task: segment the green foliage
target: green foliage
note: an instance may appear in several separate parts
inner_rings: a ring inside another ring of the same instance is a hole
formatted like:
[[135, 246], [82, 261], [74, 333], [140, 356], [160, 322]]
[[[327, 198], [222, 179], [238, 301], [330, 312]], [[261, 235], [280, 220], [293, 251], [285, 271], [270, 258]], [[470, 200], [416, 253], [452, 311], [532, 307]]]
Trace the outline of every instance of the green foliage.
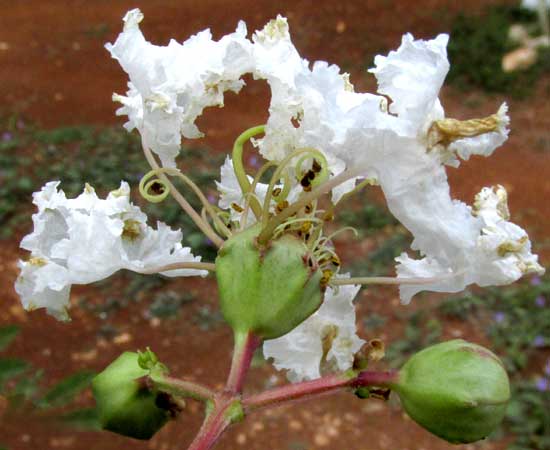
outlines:
[[20, 375], [24, 373], [29, 369], [30, 365], [29, 363], [23, 360], [15, 358], [2, 358], [0, 361], [0, 392], [2, 392], [4, 385], [7, 381]]
[[179, 293], [171, 290], [163, 292], [160, 292], [155, 295], [148, 309], [149, 316], [162, 319], [175, 318], [179, 313], [182, 306], [193, 301], [194, 297], [189, 292]]
[[224, 320], [221, 313], [218, 309], [213, 310], [208, 306], [202, 306], [196, 313], [194, 317], [193, 316], [193, 321], [201, 330], [206, 331], [210, 330], [224, 323]]
[[[526, 368], [530, 357], [534, 355], [537, 349], [550, 346], [550, 281], [544, 277], [539, 285], [520, 284], [505, 289], [501, 288], [486, 289], [481, 296], [469, 292], [457, 297], [452, 297], [441, 304], [440, 310], [446, 314], [462, 319], [467, 316], [478, 316], [486, 322], [486, 332], [493, 344], [492, 348], [500, 354], [509, 373], [514, 374], [521, 370]], [[541, 301], [545, 301], [546, 305], [537, 305]]]
[[101, 430], [101, 426], [96, 408], [87, 408], [85, 409], [76, 410], [66, 414], [64, 414], [59, 418], [60, 422], [72, 429], [86, 431], [97, 431]]
[[540, 50], [538, 62], [525, 71], [506, 73], [502, 71], [502, 59], [505, 54], [513, 49], [514, 45], [508, 41], [508, 32], [510, 25], [518, 22], [527, 24], [532, 23], [536, 27], [537, 22], [535, 13], [512, 6], [493, 6], [487, 10], [485, 14], [479, 17], [473, 16], [459, 15], [455, 20], [452, 27], [448, 50], [451, 68], [447, 79], [464, 89], [474, 86], [490, 92], [501, 92], [518, 97], [522, 97], [529, 94], [537, 78], [544, 72], [550, 72], [550, 52], [546, 50]]
[[396, 220], [388, 211], [373, 203], [362, 203], [361, 207], [358, 209], [351, 208], [338, 211], [338, 221], [344, 225], [356, 228], [362, 232], [370, 234], [380, 230], [389, 225], [395, 225], [399, 224]]
[[386, 323], [387, 319], [386, 317], [375, 313], [373, 313], [364, 318], [363, 321], [365, 328], [370, 331], [374, 330], [381, 327]]
[[[27, 415], [40, 410], [47, 410], [51, 412], [53, 418], [61, 420], [68, 425], [79, 422], [81, 429], [84, 425], [84, 420], [85, 413], [78, 409], [64, 415], [58, 410], [68, 406], [74, 401], [77, 395], [89, 386], [95, 373], [86, 370], [75, 373], [60, 381], [45, 392], [41, 384], [45, 372], [41, 369], [32, 368], [31, 363], [23, 359], [15, 358], [0, 358], [0, 396], [8, 399], [8, 408], [5, 414], [14, 414], [21, 413]], [[12, 325], [0, 327], [0, 350], [4, 350], [19, 332], [19, 327]], [[91, 423], [90, 416], [87, 423]], [[86, 429], [94, 429], [98, 427], [92, 427]]]
[[63, 406], [73, 401], [77, 394], [89, 386], [93, 377], [94, 377], [96, 373], [86, 370], [75, 373], [59, 382], [48, 391], [37, 403], [38, 407], [45, 408], [56, 407]]
[[409, 359], [412, 355], [426, 347], [430, 346], [438, 342], [441, 336], [442, 325], [436, 318], [432, 317], [430, 311], [419, 310], [404, 318], [407, 324], [405, 328], [403, 337], [400, 339], [391, 343], [386, 350], [386, 358], [392, 367], [401, 367], [405, 361]]
[[20, 329], [17, 325], [8, 325], [0, 328], [0, 351], [5, 350], [8, 346], [19, 333]]
[[533, 382], [524, 381], [516, 384], [512, 394], [512, 400], [508, 408], [507, 417], [510, 429], [516, 436], [515, 442], [507, 448], [510, 450], [550, 450], [550, 390], [542, 391], [537, 389]]

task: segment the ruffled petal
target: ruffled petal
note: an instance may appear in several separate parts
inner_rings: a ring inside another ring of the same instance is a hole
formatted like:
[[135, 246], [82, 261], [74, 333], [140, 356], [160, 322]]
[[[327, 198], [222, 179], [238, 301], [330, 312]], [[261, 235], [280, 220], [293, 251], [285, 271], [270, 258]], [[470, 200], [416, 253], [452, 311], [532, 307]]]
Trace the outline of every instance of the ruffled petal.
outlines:
[[354, 355], [365, 342], [356, 335], [355, 311], [353, 300], [361, 286], [345, 285], [337, 289], [329, 287], [326, 292], [324, 300], [318, 311], [289, 333], [279, 338], [264, 342], [263, 350], [266, 358], [273, 358], [275, 367], [279, 370], [287, 369], [287, 378], [293, 382], [318, 378], [323, 371], [344, 371], [352, 367]]
[[[24, 307], [28, 309], [44, 307], [57, 318], [66, 318], [71, 285], [92, 283], [103, 279], [122, 269], [126, 269], [138, 272], [149, 272], [170, 264], [201, 261], [199, 256], [195, 257], [189, 248], [181, 245], [182, 234], [181, 230], [173, 230], [159, 221], [156, 230], [146, 224], [147, 216], [129, 200], [130, 191], [127, 183], [122, 182], [120, 188], [110, 193], [106, 199], [99, 198], [92, 187], [87, 185], [82, 194], [73, 199], [67, 199], [63, 191], [58, 190], [59, 182], [50, 182], [34, 195], [34, 202], [38, 207], [38, 212], [33, 215], [34, 230], [22, 240], [21, 247], [31, 252], [29, 261], [20, 263], [21, 272], [16, 283], [16, 290], [21, 296]], [[208, 272], [203, 270], [182, 269], [162, 272], [165, 276], [205, 276]]]

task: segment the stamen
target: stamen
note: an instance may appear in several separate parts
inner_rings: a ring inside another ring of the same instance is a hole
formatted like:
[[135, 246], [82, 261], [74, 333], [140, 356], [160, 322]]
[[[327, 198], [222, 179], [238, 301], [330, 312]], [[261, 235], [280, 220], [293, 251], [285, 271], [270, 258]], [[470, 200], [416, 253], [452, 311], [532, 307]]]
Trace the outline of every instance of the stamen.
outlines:
[[231, 208], [236, 211], [236, 212], [241, 213], [244, 211], [244, 208], [237, 204], [238, 203], [232, 202], [231, 204]]
[[[223, 245], [223, 239], [218, 235], [207, 221], [205, 222], [185, 198], [168, 179], [163, 173], [159, 173], [159, 177], [167, 186], [171, 195], [192, 220], [199, 229], [219, 248]], [[154, 171], [161, 169], [151, 150], [147, 146], [142, 145], [143, 152], [149, 164]]]
[[282, 223], [289, 217], [296, 213], [306, 205], [328, 192], [332, 189], [348, 180], [356, 177], [364, 172], [365, 168], [361, 166], [357, 166], [352, 169], [349, 169], [330, 179], [314, 189], [312, 192], [307, 193], [277, 216], [273, 218], [268, 222], [263, 224], [263, 228], [258, 237], [258, 242], [261, 244], [265, 244], [270, 238], [275, 228]]
[[[243, 132], [235, 141], [232, 152], [232, 161], [236, 177], [241, 188], [243, 195], [252, 192], [251, 185], [248, 179], [248, 177], [244, 168], [243, 157], [243, 146], [248, 140], [257, 135], [265, 132], [265, 125], [260, 125], [251, 128]], [[257, 219], [259, 220], [261, 216], [261, 205], [254, 197], [250, 197], [250, 207], [253, 211]]]
[[[295, 151], [283, 159], [273, 174], [269, 184], [268, 191], [264, 202], [262, 214], [262, 223], [265, 227], [269, 219], [269, 209], [271, 202], [273, 189], [275, 188], [275, 184], [279, 181], [281, 177], [285, 177], [284, 189], [282, 195], [286, 196], [290, 190], [290, 180], [287, 173], [284, 173], [290, 163], [296, 158], [303, 155], [298, 161], [300, 165], [305, 159], [313, 157], [318, 159], [327, 165], [326, 159], [322, 153], [315, 149], [311, 148], [302, 148]], [[328, 175], [328, 165], [325, 169]]]
[[[251, 207], [251, 196], [255, 198], [258, 205], [262, 204], [260, 200], [256, 194], [256, 187], [264, 173], [271, 167], [277, 166], [274, 162], [269, 161], [262, 166], [258, 171], [253, 180], [253, 182], [250, 188], [250, 192], [244, 195], [246, 201], [245, 205], [245, 209], [242, 215], [241, 220], [240, 228], [243, 229], [246, 227], [248, 218], [248, 213]], [[259, 220], [261, 219], [256, 214], [256, 219]]]
[[[227, 237], [231, 236], [231, 232], [215, 213], [212, 206], [206, 198], [198, 186], [188, 177], [180, 172], [179, 170], [170, 168], [157, 168], [147, 173], [140, 182], [139, 187], [140, 192], [143, 197], [152, 202], [157, 203], [165, 199], [169, 194], [172, 186], [167, 179], [156, 179], [148, 181], [151, 177], [164, 174], [178, 177], [190, 187], [197, 196], [212, 219], [216, 223], [217, 227], [225, 233]], [[153, 186], [159, 184], [163, 185], [163, 193], [153, 195], [148, 192]], [[209, 237], [211, 235], [205, 233]], [[208, 225], [208, 222], [204, 222]]]

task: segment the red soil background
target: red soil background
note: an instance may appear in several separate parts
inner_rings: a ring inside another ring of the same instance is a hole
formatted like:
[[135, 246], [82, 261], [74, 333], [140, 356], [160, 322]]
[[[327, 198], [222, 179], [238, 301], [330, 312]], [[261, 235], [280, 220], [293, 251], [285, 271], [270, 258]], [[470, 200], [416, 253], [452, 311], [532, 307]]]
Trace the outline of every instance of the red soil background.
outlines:
[[[121, 28], [121, 18], [128, 9], [139, 6], [146, 16], [141, 28], [149, 41], [165, 45], [170, 37], [183, 41], [191, 34], [210, 26], [215, 38], [234, 30], [239, 19], [245, 20], [251, 33], [279, 13], [288, 17], [294, 42], [304, 58], [328, 60], [349, 72], [357, 90], [375, 90], [374, 80], [365, 72], [373, 54], [398, 47], [402, 33], [411, 31], [415, 37], [428, 38], [449, 30], [452, 19], [460, 10], [478, 14], [486, 5], [507, 3], [492, 1], [385, 0], [353, 1], [216, 1], [210, 0], [148, 1], [0, 0], [0, 99], [3, 110], [20, 113], [23, 117], [46, 128], [75, 124], [111, 125], [124, 123], [113, 114], [116, 107], [111, 101], [112, 92], [124, 93], [127, 77], [103, 48], [104, 42], [113, 42]], [[17, 339], [8, 352], [47, 369], [48, 378], [52, 383], [80, 368], [100, 370], [121, 352], [151, 345], [176, 375], [199, 378], [214, 386], [223, 384], [230, 360], [231, 332], [224, 326], [205, 333], [190, 320], [198, 304], [184, 310], [177, 321], [163, 321], [162, 327], [128, 311], [119, 313], [114, 320], [121, 334], [111, 342], [98, 337], [99, 320], [75, 308], [71, 324], [60, 324], [42, 312], [23, 313], [12, 287], [17, 274], [18, 238], [0, 243], [0, 277], [2, 289], [0, 323], [19, 323], [23, 329], [23, 339]], [[505, 442], [490, 442], [473, 445], [453, 446], [433, 437], [404, 416], [399, 408], [374, 401], [361, 401], [346, 393], [316, 401], [262, 412], [229, 430], [218, 445], [217, 449], [279, 450], [386, 450], [505, 449]], [[550, 78], [540, 80], [530, 100], [509, 101], [513, 127], [509, 141], [489, 159], [476, 158], [449, 172], [454, 195], [470, 203], [482, 186], [499, 183], [508, 188], [513, 219], [528, 229], [545, 263], [550, 255], [547, 244], [550, 215], [550, 130]], [[11, 450], [36, 449], [112, 450], [124, 447], [165, 450], [186, 448], [200, 424], [201, 411], [192, 403], [179, 420], [167, 426], [149, 442], [136, 442], [108, 433], [78, 433], [58, 428], [39, 420], [18, 418], [0, 423], [0, 441]], [[205, 112], [198, 125], [208, 136], [200, 142], [217, 152], [226, 150], [241, 130], [266, 120], [269, 97], [265, 85], [251, 81], [239, 96], [227, 95], [225, 109]], [[474, 91], [463, 93], [447, 87], [441, 94], [447, 115], [461, 119], [491, 114], [505, 98]], [[395, 289], [364, 292], [358, 308], [361, 315], [377, 312], [391, 316], [381, 336], [389, 343], [398, 334], [399, 324], [394, 311], [399, 308]], [[216, 285], [210, 280], [188, 280], [175, 281], [176, 288], [193, 292], [212, 309], [216, 309]], [[472, 324], [446, 321], [444, 337], [462, 336], [484, 343], [482, 330]], [[285, 378], [266, 365], [251, 372], [249, 391], [261, 389], [268, 378], [271, 383], [283, 383]], [[365, 252], [369, 247], [358, 242], [352, 253]], [[74, 289], [73, 301], [88, 291], [84, 288]], [[365, 337], [372, 338], [368, 330], [361, 330]]]

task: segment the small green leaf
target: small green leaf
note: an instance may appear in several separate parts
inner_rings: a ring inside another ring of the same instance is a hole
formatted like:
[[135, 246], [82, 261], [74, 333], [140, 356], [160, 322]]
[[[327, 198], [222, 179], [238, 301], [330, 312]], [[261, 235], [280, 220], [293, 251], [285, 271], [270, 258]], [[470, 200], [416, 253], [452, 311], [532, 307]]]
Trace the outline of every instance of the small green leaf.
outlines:
[[74, 429], [83, 431], [94, 430], [101, 430], [101, 426], [96, 408], [87, 408], [73, 411], [69, 413], [62, 415], [59, 419], [63, 424], [68, 426]]
[[16, 401], [27, 400], [31, 399], [35, 395], [39, 388], [39, 382], [43, 375], [44, 371], [41, 369], [32, 374], [33, 375], [28, 375], [19, 380], [15, 387], [9, 394], [10, 397]]
[[15, 325], [8, 325], [0, 328], [0, 351], [5, 350], [12, 341], [18, 334], [20, 332], [20, 328]]
[[91, 371], [85, 370], [76, 373], [62, 380], [47, 392], [42, 399], [38, 401], [38, 406], [44, 408], [62, 406], [72, 401], [79, 392], [88, 387], [92, 379], [96, 374]]
[[30, 364], [23, 360], [12, 358], [5, 358], [0, 360], [0, 389], [2, 389], [3, 384], [8, 380], [17, 376], [25, 372], [29, 368]]

